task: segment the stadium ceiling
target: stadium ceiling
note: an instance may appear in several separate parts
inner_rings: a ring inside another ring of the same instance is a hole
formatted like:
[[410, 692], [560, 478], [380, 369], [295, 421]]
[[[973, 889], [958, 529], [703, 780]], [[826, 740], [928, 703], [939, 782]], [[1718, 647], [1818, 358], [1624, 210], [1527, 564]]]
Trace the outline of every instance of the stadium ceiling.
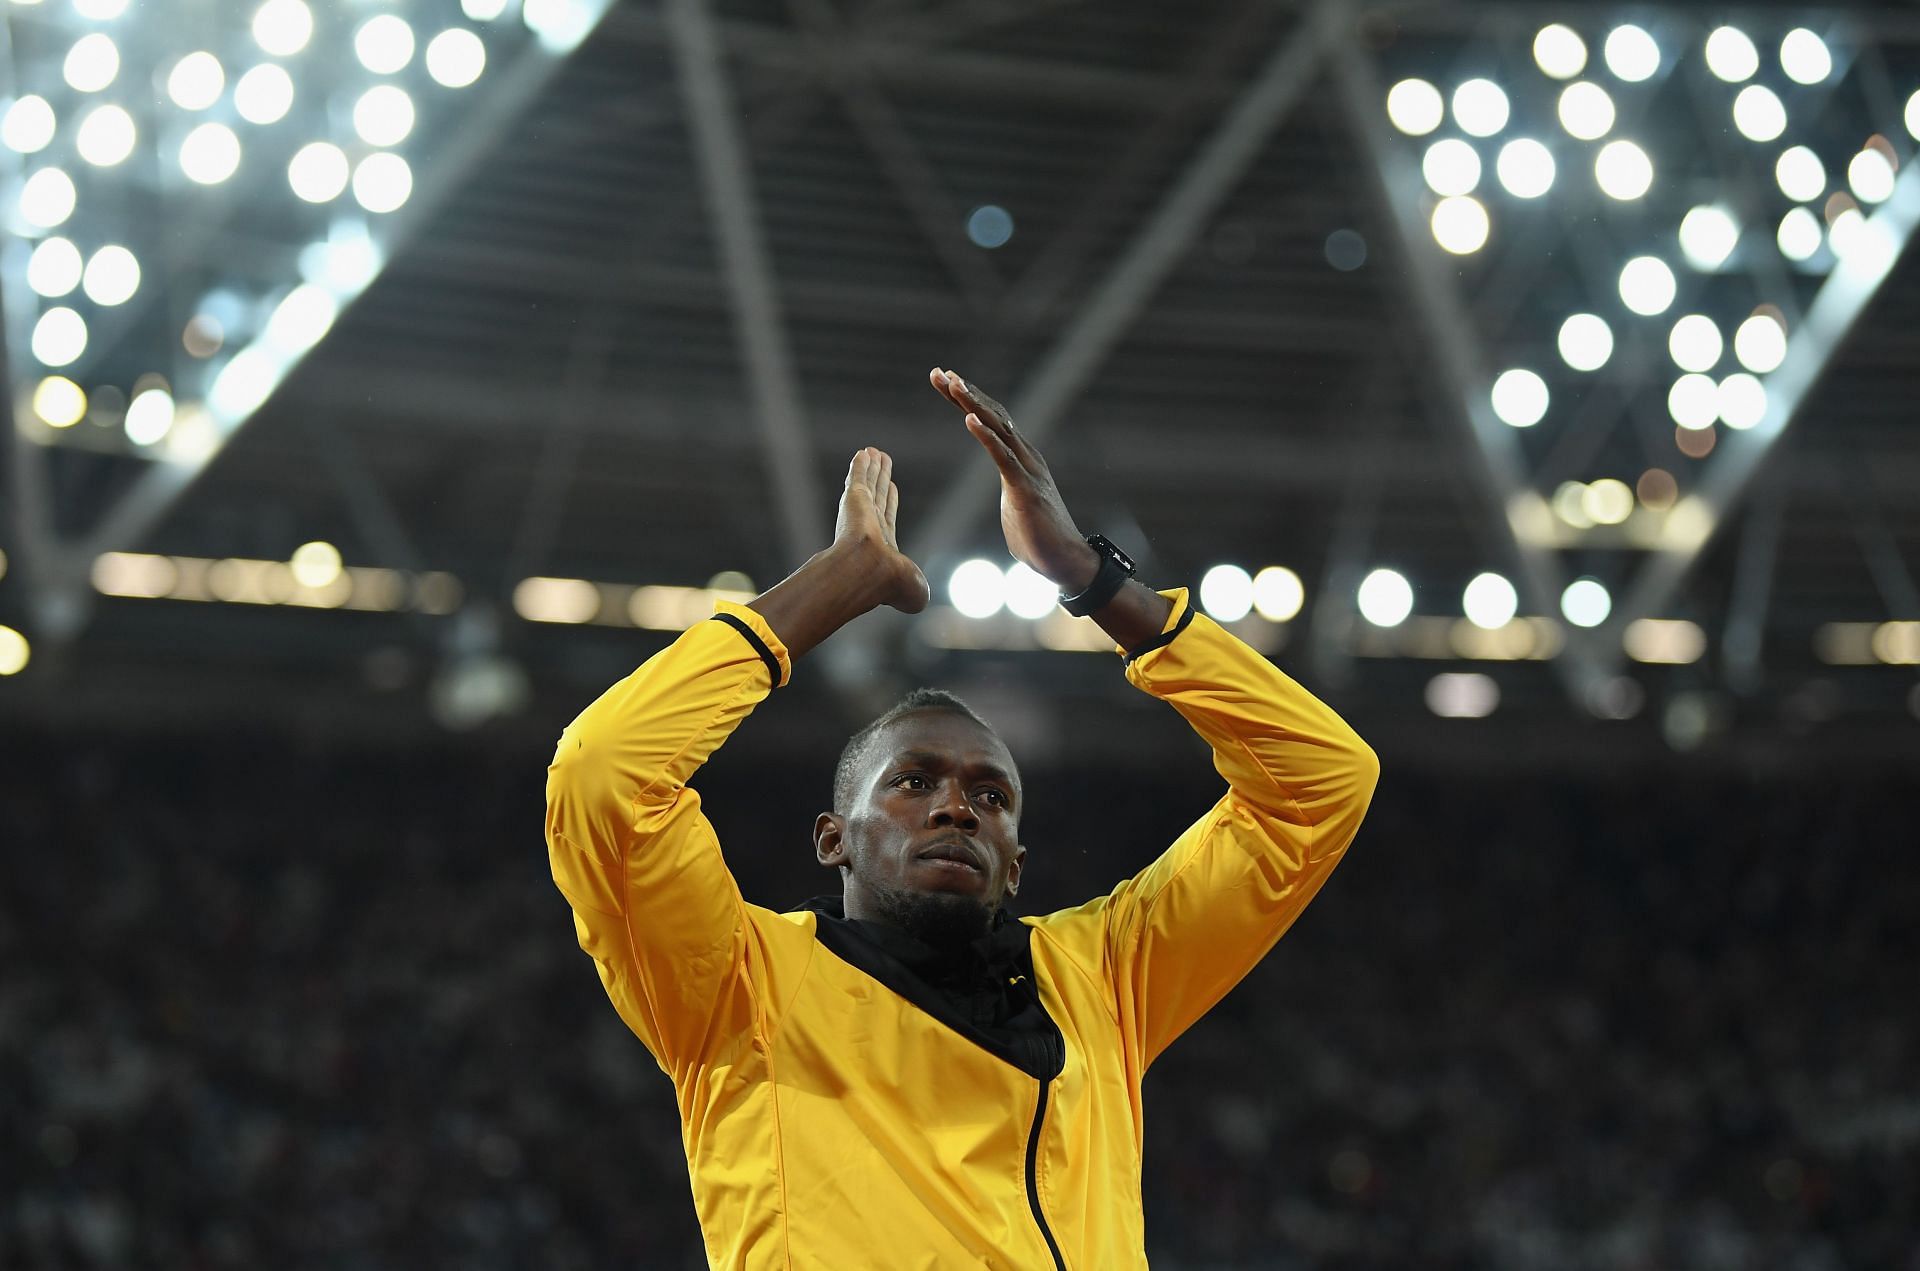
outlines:
[[[1920, 291], [1907, 241], [1920, 214], [1920, 14], [1909, 4], [1745, 8], [1722, 23], [1691, 6], [1402, 3], [761, 3], [391, 0], [346, 19], [316, 8], [310, 39], [342, 57], [272, 50], [288, 0], [163, 34], [111, 0], [10, 7], [10, 104], [37, 93], [58, 120], [49, 146], [13, 147], [5, 292], [13, 415], [0, 609], [49, 665], [249, 667], [285, 683], [316, 667], [360, 683], [411, 663], [453, 720], [510, 708], [527, 687], [588, 681], [721, 589], [771, 581], [823, 542], [847, 454], [874, 443], [897, 455], [905, 535], [944, 603], [923, 620], [874, 618], [822, 651], [826, 678], [858, 708], [893, 692], [903, 671], [1056, 682], [1076, 636], [944, 586], [969, 557], [1000, 562], [990, 470], [923, 384], [928, 365], [954, 365], [1001, 396], [1048, 452], [1083, 523], [1139, 548], [1148, 575], [1170, 583], [1211, 575], [1210, 601], [1241, 620], [1283, 662], [1389, 710], [1658, 718], [1695, 741], [1736, 717], [1905, 719], [1919, 643], [1920, 453], [1907, 404], [1920, 377]], [[83, 122], [105, 98], [72, 48], [102, 32], [118, 40], [138, 138], [123, 165], [95, 161], [112, 129]], [[241, 107], [246, 64], [284, 63], [298, 89], [279, 135]], [[198, 122], [222, 123], [244, 148], [231, 178], [183, 180]], [[79, 210], [46, 225], [27, 185], [68, 150]], [[436, 31], [475, 36], [485, 69], [457, 87], [428, 63]], [[404, 207], [354, 178], [381, 151], [413, 165]], [[339, 147], [340, 184], [296, 195], [308, 139]], [[101, 243], [132, 245], [146, 276], [116, 301], [110, 260], [90, 279]], [[218, 50], [227, 73], [204, 107], [178, 67], [195, 50]], [[408, 58], [360, 44], [374, 15], [409, 22]], [[412, 94], [398, 138], [366, 94], [385, 85]], [[55, 307], [91, 325], [80, 353], [61, 345]]]

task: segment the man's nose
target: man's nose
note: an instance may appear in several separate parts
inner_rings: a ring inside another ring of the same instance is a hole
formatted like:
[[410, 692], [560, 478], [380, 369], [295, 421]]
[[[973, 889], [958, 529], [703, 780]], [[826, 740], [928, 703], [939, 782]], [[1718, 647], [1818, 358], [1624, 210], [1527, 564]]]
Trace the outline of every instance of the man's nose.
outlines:
[[978, 829], [978, 817], [964, 788], [958, 783], [949, 783], [942, 786], [930, 809], [930, 824], [936, 826], [954, 825], [970, 831]]

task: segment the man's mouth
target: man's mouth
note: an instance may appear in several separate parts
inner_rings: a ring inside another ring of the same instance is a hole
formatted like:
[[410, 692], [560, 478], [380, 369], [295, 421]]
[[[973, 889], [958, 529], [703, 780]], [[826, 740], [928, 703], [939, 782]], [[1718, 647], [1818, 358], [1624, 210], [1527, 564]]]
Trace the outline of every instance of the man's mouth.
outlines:
[[948, 865], [967, 868], [977, 873], [984, 873], [984, 867], [977, 853], [970, 844], [959, 840], [943, 840], [921, 850], [916, 859], [941, 862]]

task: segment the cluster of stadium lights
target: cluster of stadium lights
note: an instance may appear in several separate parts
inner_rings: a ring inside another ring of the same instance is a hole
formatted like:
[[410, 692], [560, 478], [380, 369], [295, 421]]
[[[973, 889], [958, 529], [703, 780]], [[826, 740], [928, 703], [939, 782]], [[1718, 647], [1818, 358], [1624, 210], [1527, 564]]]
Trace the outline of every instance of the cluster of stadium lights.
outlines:
[[[1483, 159], [1471, 140], [1493, 139], [1507, 130], [1512, 113], [1507, 94], [1489, 79], [1475, 78], [1456, 86], [1449, 100], [1429, 81], [1408, 78], [1392, 86], [1385, 106], [1391, 122], [1408, 136], [1425, 137], [1439, 130], [1449, 115], [1464, 137], [1444, 137], [1428, 145], [1421, 163], [1423, 177], [1437, 199], [1431, 214], [1431, 230], [1442, 249], [1462, 256], [1480, 250], [1492, 232], [1487, 205], [1473, 195], [1482, 185]], [[1680, 450], [1699, 459], [1712, 449], [1715, 422], [1736, 430], [1752, 429], [1765, 419], [1769, 401], [1763, 378], [1785, 360], [1789, 337], [1781, 310], [1764, 304], [1737, 325], [1730, 344], [1741, 369], [1715, 379], [1729, 342], [1718, 323], [1704, 314], [1684, 314], [1671, 327], [1667, 346], [1680, 373], [1667, 396]], [[1862, 210], [1892, 196], [1900, 158], [1886, 137], [1874, 134], [1845, 164], [1846, 191], [1833, 191], [1819, 215], [1809, 206], [1827, 195], [1833, 182], [1819, 155], [1807, 145], [1791, 145], [1777, 156], [1773, 175], [1782, 194], [1792, 203], [1774, 234], [1780, 254], [1804, 271], [1817, 271], [1823, 245], [1834, 260], [1865, 250], [1888, 251]], [[1540, 71], [1565, 85], [1558, 95], [1559, 126], [1577, 142], [1602, 143], [1593, 158], [1594, 181], [1606, 198], [1625, 203], [1647, 196], [1655, 181], [1654, 159], [1634, 140], [1610, 137], [1618, 116], [1612, 95], [1597, 81], [1578, 78], [1589, 68], [1588, 44], [1573, 28], [1557, 23], [1539, 30], [1532, 49]], [[1788, 129], [1787, 106], [1772, 89], [1753, 81], [1763, 61], [1751, 36], [1724, 25], [1706, 37], [1703, 56], [1711, 73], [1724, 83], [1744, 85], [1733, 98], [1730, 117], [1741, 135], [1760, 145], [1778, 141]], [[1743, 230], [1725, 206], [1703, 204], [1688, 211], [1677, 226], [1680, 252], [1701, 273], [1721, 270], [1733, 256]], [[1502, 143], [1492, 166], [1501, 186], [1516, 200], [1537, 200], [1552, 188], [1558, 175], [1553, 151], [1537, 138], [1516, 137]], [[1626, 261], [1617, 280], [1621, 303], [1633, 314], [1652, 319], [1669, 311], [1679, 291], [1672, 264], [1649, 253]], [[1530, 428], [1546, 416], [1550, 402], [1547, 381], [1533, 369], [1509, 368], [1491, 385], [1491, 406], [1500, 420], [1516, 428]], [[1609, 74], [1626, 86], [1644, 83], [1660, 69], [1664, 51], [1648, 31], [1627, 23], [1606, 35], [1601, 54]], [[1576, 372], [1597, 372], [1614, 354], [1615, 331], [1599, 313], [1577, 313], [1566, 318], [1558, 331], [1558, 349], [1566, 365]], [[1819, 35], [1801, 27], [1785, 34], [1778, 47], [1778, 67], [1790, 82], [1811, 88], [1834, 74], [1833, 56]], [[1905, 102], [1904, 124], [1920, 140], [1920, 90]]]
[[[464, 24], [422, 33], [397, 13], [377, 13], [358, 20], [351, 33], [352, 56], [369, 78], [343, 113], [353, 136], [329, 139], [325, 103], [338, 67], [314, 67], [317, 19], [306, 0], [263, 0], [243, 19], [244, 49], [226, 60], [204, 48], [138, 61], [122, 50], [166, 34], [162, 28], [121, 29], [141, 17], [128, 0], [72, 0], [73, 18], [86, 27], [58, 60], [58, 83], [15, 74], [25, 89], [0, 112], [0, 141], [22, 168], [5, 217], [18, 239], [34, 242], [17, 277], [38, 300], [26, 351], [45, 371], [30, 396], [33, 418], [57, 434], [88, 418], [120, 425], [133, 448], [191, 460], [256, 409], [294, 363], [325, 335], [343, 305], [365, 288], [383, 263], [376, 221], [404, 207], [414, 192], [414, 169], [397, 149], [414, 133], [420, 112], [445, 103], [420, 103], [403, 83], [417, 63], [435, 92], [465, 89], [488, 69], [489, 41]], [[134, 250], [113, 236], [82, 194], [139, 155], [157, 160], [163, 185], [212, 190], [243, 174], [253, 151], [285, 154], [284, 181], [295, 203], [331, 209], [322, 236], [299, 253], [299, 281], [270, 304], [222, 291], [207, 296], [180, 336], [185, 353], [213, 369], [231, 334], [254, 334], [205, 380], [205, 403], [175, 399], [174, 386], [159, 372], [140, 376], [129, 394], [110, 384], [88, 393], [74, 373], [90, 347], [90, 323], [151, 285]], [[572, 46], [589, 30], [601, 7], [590, 0], [526, 0], [518, 6], [531, 34], [552, 52]], [[464, 17], [483, 28], [506, 14], [510, 0], [461, 0]], [[39, 0], [13, 0], [14, 18], [63, 27], [74, 19], [38, 9]], [[297, 145], [301, 129], [323, 134]], [[150, 82], [165, 96], [148, 98]]]
[[[1058, 587], [1020, 562], [1003, 569], [987, 559], [971, 559], [958, 566], [948, 579], [947, 592], [950, 605], [966, 618], [989, 619], [1004, 609], [1019, 617], [1037, 621], [1053, 612], [1058, 602]], [[1253, 612], [1272, 623], [1287, 623], [1298, 615], [1306, 602], [1300, 575], [1285, 566], [1268, 566], [1253, 574], [1238, 565], [1220, 564], [1205, 571], [1197, 591], [1200, 607], [1220, 622], [1237, 623]], [[1414, 587], [1400, 571], [1380, 567], [1367, 574], [1358, 587], [1354, 601], [1361, 616], [1376, 627], [1393, 628], [1405, 622], [1414, 611]], [[1518, 611], [1518, 595], [1512, 583], [1499, 573], [1485, 572], [1476, 576], [1462, 592], [1461, 611], [1472, 624], [1486, 630], [1501, 629], [1513, 621]], [[1611, 610], [1611, 596], [1597, 579], [1581, 578], [1568, 585], [1561, 598], [1562, 617], [1576, 626], [1590, 628], [1603, 624]]]
[[[327, 610], [453, 612], [464, 602], [464, 590], [456, 577], [438, 571], [419, 574], [344, 564], [337, 547], [318, 541], [301, 545], [287, 561], [200, 558], [108, 552], [95, 559], [91, 580], [101, 595], [138, 600], [194, 601]], [[1357, 656], [1495, 661], [1542, 660], [1558, 654], [1560, 638], [1550, 621], [1518, 617], [1515, 590], [1499, 574], [1481, 574], [1464, 589], [1461, 619], [1411, 615], [1413, 591], [1402, 574], [1378, 569], [1363, 580], [1357, 600], [1371, 630], [1351, 645]], [[745, 601], [755, 593], [746, 575], [727, 571], [701, 587], [609, 584], [569, 578], [524, 578], [512, 594], [515, 612], [529, 622], [680, 631], [710, 615], [715, 599]], [[1034, 634], [1018, 646], [1064, 651], [1106, 651], [1111, 645], [1092, 624], [1074, 622], [1052, 604], [1040, 611], [1041, 588], [1020, 565], [1006, 571], [978, 559], [954, 571], [948, 597], [961, 629], [936, 623], [930, 642], [954, 649], [996, 647], [991, 639], [968, 638], [964, 626], [988, 627], [1003, 608]], [[1199, 586], [1201, 607], [1272, 652], [1272, 638], [1304, 606], [1304, 589], [1294, 571], [1274, 565], [1252, 576], [1235, 565], [1209, 569]], [[1814, 634], [1815, 653], [1829, 665], [1920, 665], [1920, 622], [1827, 623]], [[1700, 660], [1708, 644], [1703, 628], [1684, 620], [1640, 619], [1623, 631], [1622, 648], [1637, 663], [1683, 666]], [[1481, 672], [1442, 672], [1429, 678], [1423, 697], [1431, 712], [1446, 718], [1483, 718], [1499, 707], [1500, 684]], [[22, 632], [0, 625], [0, 678], [19, 673], [30, 661], [30, 644]], [[1642, 697], [1623, 683], [1625, 698], [1609, 709], [1613, 718], [1635, 715]], [[1604, 589], [1570, 587], [1570, 605], [1605, 603]], [[1257, 613], [1265, 630], [1251, 630], [1243, 620]], [[988, 612], [985, 599], [997, 590], [1003, 603]], [[987, 579], [982, 565], [1001, 575], [998, 584]], [[1920, 716], [1920, 689], [1910, 702]]]

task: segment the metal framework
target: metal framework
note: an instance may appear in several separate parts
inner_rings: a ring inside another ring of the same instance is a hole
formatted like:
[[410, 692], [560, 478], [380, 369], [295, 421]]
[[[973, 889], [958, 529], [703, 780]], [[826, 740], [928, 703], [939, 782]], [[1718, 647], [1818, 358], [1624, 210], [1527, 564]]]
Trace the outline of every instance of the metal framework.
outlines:
[[[495, 278], [565, 285], [586, 312], [573, 338], [559, 421], [551, 425], [505, 562], [503, 585], [540, 568], [555, 539], [579, 451], [605, 419], [714, 405], [622, 391], [608, 384], [613, 303], [635, 285], [687, 295], [688, 306], [725, 307], [756, 427], [754, 445], [790, 563], [827, 541], [818, 437], [807, 415], [793, 346], [797, 312], [886, 320], [959, 300], [974, 320], [1014, 339], [1038, 329], [1081, 282], [1086, 298], [1047, 342], [1008, 399], [1021, 428], [1043, 445], [1069, 425], [1074, 407], [1287, 118], [1324, 85], [1362, 155], [1412, 318], [1476, 491], [1473, 518], [1487, 544], [1511, 558], [1528, 609], [1555, 615], [1569, 574], [1564, 556], [1518, 528], [1543, 476], [1579, 468], [1622, 402], [1595, 392], [1542, 465], [1531, 468], [1489, 400], [1488, 312], [1471, 304], [1428, 234], [1419, 172], [1387, 126], [1383, 83], [1364, 40], [1368, 21], [1505, 37], [1531, 32], [1542, 19], [1533, 5], [1245, 1], [1220, 19], [1174, 73], [965, 50], [955, 40], [1080, 0], [966, 4], [902, 15], [876, 9], [845, 23], [824, 0], [784, 0], [792, 29], [718, 16], [710, 0], [615, 6], [604, 25], [671, 54], [679, 102], [664, 92], [648, 100], [643, 123], [686, 123], [698, 191], [665, 194], [647, 210], [643, 230], [693, 216], [705, 223], [716, 249], [722, 287], [710, 272], [677, 262], [621, 262], [616, 269], [503, 251], [493, 260]], [[1068, 106], [1159, 103], [1123, 153], [1023, 272], [1011, 279], [953, 232], [963, 217], [943, 173], [926, 157], [889, 96], [905, 83], [1020, 93]], [[1909, 164], [1876, 215], [1869, 247], [1842, 260], [1798, 321], [1788, 360], [1769, 378], [1765, 419], [1748, 433], [1729, 433], [1693, 500], [1703, 533], [1671, 538], [1647, 553], [1605, 625], [1572, 632], [1555, 667], [1570, 697], [1585, 707], [1620, 669], [1626, 627], [1661, 615], [1767, 469], [1767, 461], [1920, 225], [1920, 164]], [[954, 294], [935, 286], [781, 280], [753, 154], [789, 134], [822, 102], [837, 102], [935, 258]], [[86, 623], [92, 596], [87, 574], [98, 552], [136, 547], [201, 476], [219, 448], [190, 462], [156, 461], [85, 536], [62, 540], [55, 533], [44, 453], [15, 429], [6, 444], [15, 563], [41, 635], [58, 643]], [[1381, 489], [1418, 478], [1433, 457], [1386, 448], [1375, 437], [1348, 438], [1339, 448], [1253, 442], [1276, 485], [1338, 485], [1345, 492], [1315, 610], [1312, 653], [1321, 671], [1338, 674], [1342, 625], [1372, 535]], [[1728, 683], [1751, 688], [1760, 678], [1763, 638], [1788, 489], [1815, 478], [1785, 472], [1748, 520], [1723, 638]], [[416, 235], [555, 71], [559, 59], [530, 52], [465, 119], [396, 227], [402, 240]], [[527, 417], [553, 414], [545, 385], [434, 384], [376, 377], [384, 403], [399, 411], [457, 410], [479, 430], [524, 428]], [[318, 445], [349, 511], [370, 544], [401, 566], [420, 560], [401, 514], [340, 436]], [[975, 456], [940, 496], [906, 546], [923, 561], [968, 541], [994, 506], [995, 473]], [[822, 659], [843, 698], [872, 693], [901, 626], [870, 620], [824, 649]], [[1230, 341], [1338, 345], [1349, 341], [1339, 324], [1294, 314], [1192, 315]], [[1892, 611], [1920, 616], [1920, 600], [1885, 520], [1855, 508], [1861, 548]], [[1098, 276], [1085, 277], [1096, 246], [1115, 226], [1126, 198], [1164, 170], [1200, 119], [1215, 123]], [[1251, 36], [1278, 13], [1298, 16], [1243, 83], [1228, 74]], [[1920, 21], [1886, 15], [1847, 14], [1856, 31], [1920, 37]], [[410, 265], [435, 278], [454, 278], [461, 262], [423, 241]], [[351, 408], [365, 385], [313, 387], [308, 400]], [[1523, 291], [1530, 262], [1515, 252], [1498, 267], [1501, 288]], [[1117, 454], [1116, 471], [1151, 472], [1184, 460]], [[1378, 391], [1382, 377], [1369, 375], [1359, 392]]]

